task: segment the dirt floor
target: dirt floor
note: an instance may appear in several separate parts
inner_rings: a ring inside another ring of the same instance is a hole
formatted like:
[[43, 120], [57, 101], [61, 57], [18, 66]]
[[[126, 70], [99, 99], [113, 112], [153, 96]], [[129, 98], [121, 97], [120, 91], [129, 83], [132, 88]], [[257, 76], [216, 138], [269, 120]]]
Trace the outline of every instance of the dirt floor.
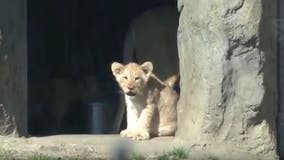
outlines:
[[197, 160], [205, 160], [214, 159], [219, 160], [223, 159], [238, 160], [254, 160], [261, 159], [247, 153], [233, 150], [223, 147], [209, 147], [205, 145], [192, 145], [186, 142], [173, 137], [160, 137], [145, 141], [134, 141], [127, 139], [121, 138], [117, 135], [56, 135], [56, 136], [24, 138], [4, 137], [0, 137], [0, 153], [12, 158], [16, 158], [25, 159], [34, 155], [45, 155], [54, 157], [88, 159], [125, 159], [124, 155], [141, 155], [150, 159], [159, 155], [164, 154], [176, 148], [181, 148], [190, 154], [188, 159]]

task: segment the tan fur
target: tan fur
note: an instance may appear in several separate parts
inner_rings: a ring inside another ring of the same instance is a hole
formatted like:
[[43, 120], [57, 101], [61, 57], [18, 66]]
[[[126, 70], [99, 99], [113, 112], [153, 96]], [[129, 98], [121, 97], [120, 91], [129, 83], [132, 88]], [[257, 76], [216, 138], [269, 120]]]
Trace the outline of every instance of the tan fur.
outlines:
[[177, 119], [176, 106], [178, 98], [178, 95], [172, 87], [173, 87], [177, 79], [175, 75], [163, 82], [157, 77], [153, 73], [153, 66], [151, 62], [146, 62], [141, 65], [134, 63], [130, 63], [126, 65], [123, 65], [117, 62], [113, 62], [111, 66], [112, 72], [121, 88], [125, 94], [125, 99], [127, 107], [127, 128], [120, 133], [121, 136], [139, 140], [149, 139], [150, 135], [161, 136], [167, 136], [174, 135], [176, 130], [177, 124]]

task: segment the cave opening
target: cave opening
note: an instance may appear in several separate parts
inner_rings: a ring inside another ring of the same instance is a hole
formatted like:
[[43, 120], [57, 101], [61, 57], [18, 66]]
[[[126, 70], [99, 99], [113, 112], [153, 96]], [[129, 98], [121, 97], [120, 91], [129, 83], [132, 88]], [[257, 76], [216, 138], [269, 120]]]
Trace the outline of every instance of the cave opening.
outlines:
[[[28, 0], [28, 19], [27, 26], [28, 48], [28, 131], [30, 135], [37, 136], [43, 136], [57, 134], [78, 134], [101, 133], [105, 134], [118, 133], [126, 124], [125, 115], [121, 123], [115, 123], [117, 120], [118, 105], [121, 103], [119, 89], [110, 71], [110, 64], [114, 61], [124, 62], [125, 38], [131, 23], [134, 19], [146, 11], [165, 6], [172, 6], [176, 8], [176, 0], [146, 0], [138, 1], [124, 0], [120, 1], [114, 0], [51, 0], [47, 1], [41, 0]], [[89, 113], [95, 111], [90, 109], [94, 105], [103, 106], [103, 111], [97, 111], [95, 119], [90, 119]], [[90, 126], [94, 124], [99, 125], [104, 124], [104, 129], [100, 130], [94, 129]], [[156, 54], [158, 58], [162, 55]]]

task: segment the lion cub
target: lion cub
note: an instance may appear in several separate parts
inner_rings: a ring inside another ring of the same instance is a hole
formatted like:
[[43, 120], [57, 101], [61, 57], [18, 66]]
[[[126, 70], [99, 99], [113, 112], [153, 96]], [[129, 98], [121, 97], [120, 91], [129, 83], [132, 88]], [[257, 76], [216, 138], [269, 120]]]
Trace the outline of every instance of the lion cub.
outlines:
[[127, 129], [120, 132], [120, 136], [131, 138], [137, 140], [142, 140], [149, 139], [150, 135], [157, 136], [167, 136], [174, 135], [177, 127], [177, 120], [176, 105], [179, 97], [173, 87], [177, 80], [177, 76], [173, 76], [162, 82], [152, 73], [153, 69], [153, 64], [149, 61], [140, 65], [136, 63], [129, 63], [126, 65], [121, 64], [117, 62], [112, 63], [111, 68], [112, 72], [125, 95], [125, 99], [127, 108]]

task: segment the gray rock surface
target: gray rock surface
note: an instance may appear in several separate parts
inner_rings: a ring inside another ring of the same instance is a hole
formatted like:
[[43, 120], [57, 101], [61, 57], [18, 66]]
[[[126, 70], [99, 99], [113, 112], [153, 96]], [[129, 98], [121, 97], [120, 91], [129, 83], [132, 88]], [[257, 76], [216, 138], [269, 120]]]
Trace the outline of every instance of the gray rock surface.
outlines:
[[198, 144], [209, 144], [222, 143], [246, 150], [254, 154], [261, 155], [270, 159], [277, 159], [276, 148], [276, 126], [275, 128], [277, 107], [276, 68], [277, 48], [275, 27], [273, 23], [273, 18], [276, 18], [276, 1], [246, 0], [218, 0], [212, 1], [202, 0], [198, 1], [192, 0], [179, 0], [180, 19], [178, 33], [178, 46], [180, 62], [181, 84], [181, 95], [178, 107], [178, 129], [177, 136]]
[[144, 141], [135, 141], [124, 138], [122, 138], [118, 135], [57, 135], [57, 136], [22, 138], [14, 138], [0, 137], [0, 160], [1, 158], [1, 153], [5, 155], [9, 158], [19, 158], [23, 159], [37, 155], [43, 155], [55, 157], [61, 157], [64, 159], [84, 159], [88, 160], [101, 159], [120, 159], [117, 157], [123, 154], [126, 156], [140, 155], [150, 160], [157, 159], [158, 156], [163, 155], [178, 148], [182, 149], [185, 153], [189, 151], [189, 155], [188, 159], [193, 160], [217, 159], [220, 160], [263, 160], [259, 157], [233, 148], [225, 148], [226, 146], [221, 147], [205, 146], [192, 146], [185, 141], [171, 137], [159, 137]]
[[[278, 43], [279, 55], [278, 59], [279, 65], [279, 83], [278, 81], [279, 86], [284, 86], [284, 1], [279, 0], [278, 4], [279, 10], [278, 25], [278, 38], [279, 42]], [[279, 98], [278, 119], [278, 129], [277, 127], [278, 132], [279, 154], [280, 156], [284, 157], [284, 87], [279, 87]]]
[[12, 117], [11, 114], [9, 114], [3, 105], [4, 104], [0, 104], [0, 135], [9, 135], [16, 136], [18, 135], [17, 126], [15, 121], [15, 117]]
[[0, 47], [0, 115], [0, 135], [17, 135], [17, 130], [20, 134], [24, 135], [26, 134], [27, 118], [26, 120], [27, 114], [26, 110], [27, 100], [27, 77], [26, 42], [26, 12], [25, 8], [26, 4], [26, 1], [18, 0], [1, 0], [0, 3]]

